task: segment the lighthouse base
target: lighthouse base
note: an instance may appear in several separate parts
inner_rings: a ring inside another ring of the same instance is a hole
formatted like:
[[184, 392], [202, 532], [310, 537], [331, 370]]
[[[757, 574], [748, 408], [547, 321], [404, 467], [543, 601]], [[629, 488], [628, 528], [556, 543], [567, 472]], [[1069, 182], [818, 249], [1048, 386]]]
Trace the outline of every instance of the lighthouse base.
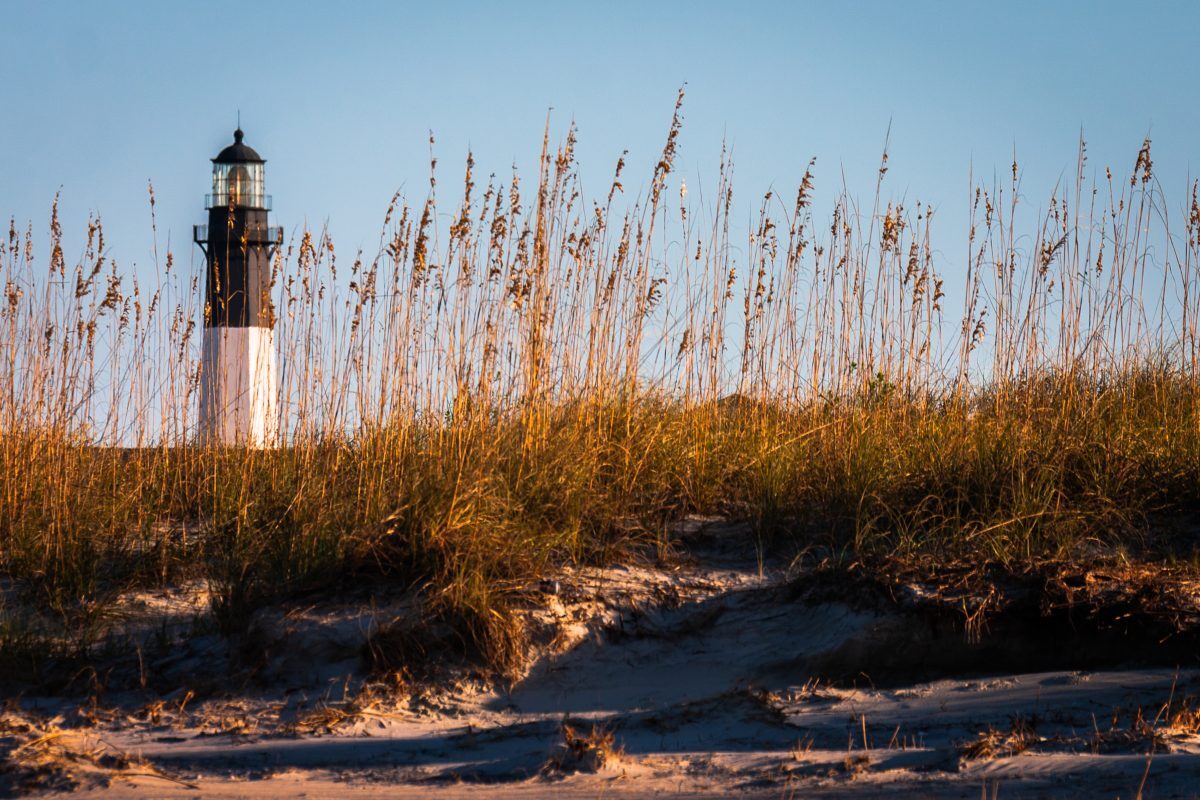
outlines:
[[272, 329], [258, 327], [211, 327], [204, 330], [202, 345], [199, 391], [199, 435], [204, 443], [256, 447], [272, 447], [277, 444], [279, 431], [276, 357]]

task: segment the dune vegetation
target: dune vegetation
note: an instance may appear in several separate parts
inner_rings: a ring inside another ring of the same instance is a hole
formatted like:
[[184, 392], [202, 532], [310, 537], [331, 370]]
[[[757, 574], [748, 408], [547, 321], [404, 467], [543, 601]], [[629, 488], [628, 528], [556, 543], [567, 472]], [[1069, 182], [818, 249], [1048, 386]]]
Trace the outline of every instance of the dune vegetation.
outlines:
[[[677, 103], [661, 156], [638, 197], [629, 196], [623, 159], [600, 197], [582, 196], [571, 129], [556, 147], [547, 131], [536, 176], [481, 180], [469, 155], [462, 179], [447, 193], [434, 167], [424, 197], [396, 197], [385, 211], [378, 251], [343, 254], [322, 231], [301, 231], [278, 248], [274, 264], [276, 335], [281, 356], [282, 442], [275, 449], [217, 448], [194, 436], [202, 288], [174, 253], [162, 252], [150, 287], [110, 259], [100, 220], [89, 220], [85, 253], [68, 264], [56, 207], [48, 247], [14, 222], [0, 248], [0, 574], [4, 604], [34, 604], [62, 622], [61, 648], [84, 654], [94, 645], [112, 600], [130, 589], [200, 579], [213, 591], [213, 620], [235, 634], [259, 605], [368, 578], [422, 591], [431, 613], [453, 624], [480, 660], [504, 672], [521, 663], [523, 632], [508, 609], [556, 565], [672, 556], [674, 523], [695, 514], [746, 520], [761, 546], [831, 560], [871, 558], [1027, 566], [1054, 561], [1146, 560], [1190, 566], [1196, 558], [1189, 518], [1200, 508], [1200, 209], [1194, 184], [1182, 202], [1166, 198], [1154, 174], [1148, 140], [1125, 176], [1092, 169], [1081, 142], [1074, 176], [1037, 212], [1020, 190], [1020, 169], [974, 191], [967, 252], [939, 249], [934, 207], [889, 202], [886, 152], [868, 205], [840, 193], [826, 212], [812, 208], [820, 172], [814, 163], [793, 193], [763, 195], [748, 226], [733, 192], [733, 164], [723, 157], [714, 186], [691, 192], [673, 170], [683, 119]], [[36, 673], [38, 650], [11, 617], [0, 625], [0, 666], [10, 678]]]

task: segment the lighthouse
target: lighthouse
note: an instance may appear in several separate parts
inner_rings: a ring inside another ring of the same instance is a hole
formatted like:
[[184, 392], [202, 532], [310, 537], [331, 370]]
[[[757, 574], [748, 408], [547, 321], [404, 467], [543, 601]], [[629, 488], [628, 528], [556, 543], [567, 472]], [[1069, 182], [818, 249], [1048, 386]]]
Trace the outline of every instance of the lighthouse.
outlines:
[[264, 193], [264, 159], [245, 142], [241, 127], [234, 132], [234, 142], [213, 158], [212, 193], [205, 198], [209, 224], [194, 226], [193, 240], [204, 252], [207, 266], [203, 313], [203, 332], [199, 382], [199, 436], [205, 443], [268, 448], [276, 443], [279, 431], [277, 374], [272, 297], [271, 257], [280, 238], [278, 228], [267, 227], [271, 198]]

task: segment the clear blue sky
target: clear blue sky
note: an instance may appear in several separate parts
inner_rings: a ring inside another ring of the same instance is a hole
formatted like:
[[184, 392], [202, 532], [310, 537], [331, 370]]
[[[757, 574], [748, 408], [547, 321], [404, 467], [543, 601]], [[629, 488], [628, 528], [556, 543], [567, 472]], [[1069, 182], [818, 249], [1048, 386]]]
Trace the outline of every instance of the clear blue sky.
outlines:
[[984, 175], [1007, 170], [1014, 146], [1025, 169], [1025, 192], [1040, 207], [1057, 178], [1073, 169], [1076, 139], [1085, 130], [1093, 169], [1127, 173], [1147, 132], [1153, 137], [1156, 170], [1181, 204], [1187, 174], [1200, 172], [1200, 67], [1196, 53], [1200, 8], [1196, 2], [819, 3], [483, 2], [22, 2], [7, 0], [0, 8], [4, 122], [0, 128], [0, 214], [44, 228], [53, 194], [61, 188], [63, 221], [77, 246], [89, 210], [103, 215], [113, 257], [149, 270], [150, 240], [146, 179], [157, 187], [160, 239], [169, 234], [182, 264], [200, 262], [189, 243], [191, 223], [203, 221], [203, 194], [209, 189], [209, 158], [230, 141], [239, 108], [247, 142], [264, 154], [276, 221], [290, 228], [328, 221], [341, 250], [374, 247], [388, 198], [401, 186], [418, 202], [425, 196], [429, 129], [436, 135], [442, 187], [457, 192], [465, 150], [474, 148], [479, 176], [506, 174], [514, 160], [530, 175], [548, 108], [561, 132], [571, 117], [578, 123], [586, 193], [600, 194], [622, 149], [630, 149], [628, 189], [644, 188], [665, 135], [677, 86], [689, 85], [678, 166], [689, 180], [712, 185], [723, 135], [734, 146], [739, 201], [746, 217], [770, 185], [791, 194], [810, 156], [817, 156], [817, 205], [822, 217], [843, 172], [852, 191], [869, 196], [885, 131], [892, 129], [891, 193], [936, 204], [944, 271], [953, 282], [961, 257], [969, 167]]

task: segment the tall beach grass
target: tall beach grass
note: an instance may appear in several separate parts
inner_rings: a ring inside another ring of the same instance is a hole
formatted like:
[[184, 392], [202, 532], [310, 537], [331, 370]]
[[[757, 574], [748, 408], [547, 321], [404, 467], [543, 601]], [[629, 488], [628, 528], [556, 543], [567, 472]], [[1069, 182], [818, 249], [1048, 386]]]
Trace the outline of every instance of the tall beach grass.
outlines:
[[256, 606], [312, 589], [335, 589], [365, 576], [423, 592], [431, 612], [454, 622], [487, 662], [506, 670], [521, 659], [521, 632], [507, 608], [537, 577], [560, 565], [669, 553], [671, 523], [693, 513], [744, 519], [761, 542], [852, 552], [1021, 562], [1143, 549], [1162, 519], [1185, 519], [1200, 502], [1200, 395], [1197, 391], [1200, 237], [1198, 194], [1169, 201], [1155, 179], [1148, 140], [1127, 176], [1094, 175], [1081, 142], [1074, 177], [1035, 218], [1020, 190], [1020, 170], [973, 191], [967, 253], [939, 251], [934, 207], [889, 201], [885, 152], [869, 207], [842, 193], [819, 215], [812, 207], [820, 173], [814, 163], [791, 195], [765, 194], [744, 236], [729, 160], [723, 157], [703, 203], [674, 174], [682, 95], [643, 195], [629, 197], [623, 158], [600, 197], [581, 195], [573, 128], [553, 147], [548, 127], [536, 176], [481, 180], [469, 155], [462, 180], [447, 192], [433, 164], [424, 196], [392, 199], [376, 252], [340, 253], [325, 232], [303, 230], [276, 252], [274, 279], [284, 438], [277, 450], [198, 445], [195, 426], [201, 288], [169, 251], [156, 256], [157, 284], [146, 286], [110, 260], [99, 220], [88, 221], [86, 251], [69, 265], [56, 206], [48, 248], [14, 222], [0, 248], [0, 349], [0, 571], [13, 597], [32, 599], [61, 617], [84, 641], [120, 592], [196, 578], [210, 583], [217, 621], [234, 631]]

